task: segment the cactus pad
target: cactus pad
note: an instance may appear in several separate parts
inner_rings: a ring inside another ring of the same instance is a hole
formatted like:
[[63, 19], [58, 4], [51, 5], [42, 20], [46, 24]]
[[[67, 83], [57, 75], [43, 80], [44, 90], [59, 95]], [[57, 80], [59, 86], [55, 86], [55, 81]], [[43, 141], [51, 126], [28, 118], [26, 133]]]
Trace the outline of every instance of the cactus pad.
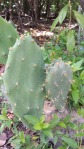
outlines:
[[28, 36], [24, 36], [17, 40], [11, 51], [9, 52], [8, 61], [7, 59], [6, 69], [3, 77], [5, 86], [6, 87], [7, 95], [12, 106], [13, 111], [18, 118], [27, 126], [30, 126], [24, 117], [24, 115], [32, 115], [38, 117], [40, 117], [42, 113], [43, 106], [44, 104], [45, 94], [43, 86], [43, 83], [45, 79], [44, 67], [44, 63], [42, 55], [41, 50], [31, 37], [29, 34]]
[[16, 41], [17, 38], [19, 38], [19, 36], [17, 32], [14, 27], [13, 27], [11, 23], [7, 22], [6, 20], [1, 17], [0, 18], [0, 64], [5, 64], [7, 60], [9, 51], [9, 48], [13, 46]]
[[58, 60], [54, 60], [56, 61], [52, 62], [52, 64], [49, 64], [51, 65], [47, 67], [46, 74], [46, 79], [45, 86], [47, 94], [47, 98], [53, 101], [55, 104], [56, 109], [61, 110], [63, 110], [67, 100], [66, 100], [68, 93], [70, 89], [72, 78], [72, 71], [70, 65], [63, 62], [64, 61]]

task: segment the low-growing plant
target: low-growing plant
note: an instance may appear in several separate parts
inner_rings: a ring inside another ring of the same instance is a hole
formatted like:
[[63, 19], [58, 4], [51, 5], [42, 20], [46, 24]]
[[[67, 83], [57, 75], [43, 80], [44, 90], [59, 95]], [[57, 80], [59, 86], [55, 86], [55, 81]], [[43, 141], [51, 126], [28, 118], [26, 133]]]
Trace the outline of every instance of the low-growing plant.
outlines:
[[[66, 117], [62, 119], [55, 115], [54, 115], [52, 120], [49, 123], [45, 121], [45, 117], [44, 115], [39, 119], [33, 116], [24, 115], [29, 124], [30, 123], [32, 127], [32, 131], [35, 132], [33, 136], [32, 136], [29, 134], [25, 134], [25, 132], [23, 131], [19, 131], [16, 127], [16, 121], [12, 120], [7, 117], [7, 109], [3, 108], [5, 109], [2, 109], [1, 121], [5, 122], [1, 124], [1, 133], [2, 133], [4, 129], [2, 129], [4, 123], [4, 127], [8, 127], [13, 133], [13, 137], [11, 137], [7, 143], [8, 144], [10, 143], [13, 148], [16, 149], [28, 149], [28, 147], [31, 149], [40, 149], [40, 148], [44, 149], [48, 149], [48, 148], [52, 149], [56, 147], [58, 142], [59, 142], [59, 149], [62, 148], [67, 148], [67, 147], [70, 149], [70, 148], [74, 149], [77, 148], [81, 149], [81, 146], [84, 134], [84, 126], [83, 122], [82, 124], [71, 122], [71, 116], [66, 116]], [[84, 111], [82, 108], [81, 110], [79, 109], [77, 113], [83, 117], [84, 117]], [[69, 134], [68, 132], [69, 130], [73, 132], [73, 135]], [[12, 123], [12, 127], [11, 125]]]
[[70, 98], [75, 102], [73, 103], [77, 106], [78, 105], [84, 105], [84, 69], [83, 71], [84, 67], [84, 59], [82, 59], [76, 63], [73, 64], [72, 67], [74, 73], [73, 74], [73, 80], [74, 78], [72, 85], [71, 93], [72, 97]]
[[0, 122], [1, 126], [0, 129], [0, 133], [2, 133], [4, 129], [4, 128], [8, 127], [10, 129], [13, 122], [12, 120], [7, 117], [7, 110], [6, 106], [2, 109], [0, 117]]
[[[51, 31], [53, 31], [58, 23], [61, 25], [66, 17], [68, 12], [68, 8], [69, 10], [70, 17], [69, 20], [69, 26], [70, 28], [71, 22], [71, 15], [72, 11], [73, 11], [75, 18], [81, 27], [82, 28], [84, 28], [84, 15], [79, 12], [72, 10], [71, 2], [69, 0], [69, 3], [63, 7], [59, 13], [58, 17], [55, 19], [51, 27]], [[66, 29], [68, 32], [66, 32], [66, 35], [68, 35], [63, 38], [63, 41], [65, 39], [66, 41], [66, 46], [68, 51], [71, 52], [72, 52], [75, 47], [76, 42], [75, 41], [74, 31], [69, 28]], [[66, 37], [68, 38], [64, 38]]]

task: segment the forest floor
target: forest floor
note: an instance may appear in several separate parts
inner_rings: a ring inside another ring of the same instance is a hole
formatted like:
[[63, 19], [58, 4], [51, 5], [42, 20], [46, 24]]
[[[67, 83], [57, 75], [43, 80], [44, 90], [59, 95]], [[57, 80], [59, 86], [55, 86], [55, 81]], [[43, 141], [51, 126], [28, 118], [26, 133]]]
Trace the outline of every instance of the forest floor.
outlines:
[[[38, 22], [36, 27], [32, 27], [31, 23], [30, 25], [24, 23], [23, 27], [21, 28], [20, 26], [16, 25], [17, 29], [18, 27], [19, 34], [26, 33], [28, 33], [29, 32], [35, 40], [37, 43], [38, 44], [41, 46], [45, 45], [45, 43], [50, 41], [54, 36], [54, 32], [51, 31], [51, 27], [53, 20], [53, 19], [48, 20], [50, 21], [45, 21], [45, 19], [43, 19], [43, 20]], [[78, 25], [75, 23], [74, 23], [70, 25], [68, 25], [70, 24], [65, 22], [60, 29], [60, 31], [67, 27], [67, 26], [71, 29], [78, 29]], [[58, 30], [58, 27], [57, 28]]]

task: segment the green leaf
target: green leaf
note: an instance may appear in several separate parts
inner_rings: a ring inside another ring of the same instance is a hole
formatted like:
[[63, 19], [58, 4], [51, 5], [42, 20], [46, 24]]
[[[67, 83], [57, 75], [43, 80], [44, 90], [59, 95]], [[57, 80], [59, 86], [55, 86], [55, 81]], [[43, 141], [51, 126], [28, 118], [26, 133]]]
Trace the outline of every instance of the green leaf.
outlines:
[[76, 128], [77, 130], [77, 124], [70, 122], [69, 121], [68, 127], [75, 130]]
[[52, 139], [54, 139], [54, 143], [55, 145], [58, 141], [58, 137], [56, 136]]
[[10, 120], [9, 120], [5, 122], [5, 126], [9, 128], [10, 129], [12, 121]]
[[64, 20], [66, 16], [68, 9], [68, 4], [64, 6], [61, 10], [58, 17], [59, 21], [59, 22], [61, 25]]
[[41, 142], [45, 144], [47, 143], [46, 135], [42, 132], [40, 135]]
[[68, 149], [64, 146], [65, 147], [62, 146], [57, 148], [60, 149]]
[[7, 109], [8, 108], [4, 107], [1, 112], [1, 114], [6, 117], [7, 117]]
[[21, 144], [19, 144], [13, 149], [24, 149]]
[[36, 130], [41, 130], [45, 129], [49, 127], [49, 124], [47, 123], [37, 123], [33, 128]]
[[67, 128], [64, 122], [60, 122], [59, 125], [60, 126], [64, 128]]
[[81, 59], [81, 60], [75, 63], [71, 66], [74, 72], [75, 72], [82, 69], [81, 67], [82, 63], [83, 65], [84, 59]]
[[47, 129], [43, 130], [43, 133], [50, 138], [53, 138], [53, 135], [51, 130], [50, 129]]
[[39, 123], [37, 123], [33, 128], [36, 130], [42, 130], [42, 125]]
[[78, 109], [78, 114], [82, 116], [84, 119], [84, 109], [82, 108], [80, 109]]
[[34, 136], [33, 135], [32, 140], [35, 141], [40, 138], [39, 137], [39, 136]]
[[19, 135], [15, 135], [9, 139], [8, 143], [10, 143], [14, 140], [16, 140], [16, 139], [18, 136]]
[[2, 115], [0, 115], [0, 119], [1, 121], [8, 120], [8, 118], [6, 116]]
[[19, 133], [19, 137], [22, 143], [25, 143], [25, 139], [24, 132], [22, 131], [20, 132]]
[[76, 11], [74, 11], [74, 15], [75, 15], [77, 21], [82, 28], [84, 28], [84, 15]]
[[59, 135], [63, 135], [63, 132], [59, 131], [56, 131], [56, 134]]
[[63, 136], [62, 139], [64, 142], [74, 149], [76, 148], [77, 149], [78, 147], [77, 142], [73, 139]]
[[84, 97], [81, 97], [80, 101], [84, 106]]
[[55, 127], [59, 124], [60, 120], [56, 115], [55, 115], [53, 119], [51, 120], [49, 124], [50, 124], [49, 128], [51, 128], [51, 129]]
[[26, 143], [29, 147], [31, 143], [30, 138], [31, 138], [30, 135], [27, 134], [26, 139]]
[[72, 96], [75, 103], [76, 105], [78, 103], [79, 97], [79, 90], [73, 90], [72, 92]]
[[67, 116], [63, 119], [63, 121], [66, 125], [69, 121], [70, 123], [71, 116], [69, 115]]
[[55, 27], [58, 23], [58, 16], [54, 21], [51, 26], [51, 30], [52, 32], [55, 28]]
[[27, 121], [33, 125], [37, 124], [38, 122], [39, 124], [39, 120], [35, 117], [30, 115], [24, 115], [24, 117]]
[[83, 70], [80, 75], [80, 79], [83, 80], [84, 80], [84, 70]]
[[2, 123], [1, 127], [0, 128], [0, 133], [2, 133], [5, 127], [5, 123]]
[[75, 31], [71, 30], [68, 32], [67, 39], [67, 44], [66, 42], [67, 50], [71, 52], [72, 52], [75, 47], [75, 41], [74, 32]]
[[41, 115], [40, 122], [41, 123], [43, 123], [45, 120], [45, 115], [43, 115], [42, 117]]
[[81, 133], [75, 134], [74, 137], [84, 137], [84, 133], [82, 131]]
[[49, 123], [43, 123], [42, 128], [45, 129], [49, 127]]
[[20, 141], [21, 140], [17, 138], [17, 139], [12, 140], [11, 143], [12, 147], [15, 149], [17, 148], [20, 149], [21, 145], [22, 146]]
[[76, 81], [72, 83], [72, 88], [73, 90], [77, 90], [78, 86]]

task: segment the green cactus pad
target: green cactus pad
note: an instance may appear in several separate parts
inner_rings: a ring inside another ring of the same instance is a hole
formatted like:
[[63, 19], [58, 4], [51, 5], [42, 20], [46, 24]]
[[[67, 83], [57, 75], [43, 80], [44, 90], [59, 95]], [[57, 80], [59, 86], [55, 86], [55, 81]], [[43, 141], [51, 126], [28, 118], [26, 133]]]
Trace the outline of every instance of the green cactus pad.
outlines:
[[0, 18], [0, 64], [6, 64], [7, 58], [8, 58], [9, 48], [13, 46], [15, 43], [17, 38], [19, 38], [19, 36], [17, 32], [14, 27], [13, 27], [11, 23], [7, 22], [6, 20], [1, 17]]
[[24, 115], [31, 115], [35, 116], [39, 118], [41, 115], [43, 111], [43, 108], [45, 96], [45, 92], [43, 87], [43, 83], [45, 79], [44, 67], [44, 63], [42, 55], [41, 50], [31, 37], [29, 34], [28, 36], [24, 36], [17, 40], [11, 51], [9, 52], [8, 61], [7, 59], [6, 69], [3, 77], [5, 86], [7, 93], [7, 95], [12, 106], [13, 111], [18, 118], [27, 126], [30, 126], [24, 117]]
[[52, 100], [55, 104], [56, 109], [61, 110], [63, 110], [65, 106], [68, 93], [69, 92], [72, 80], [72, 71], [70, 65], [65, 63], [61, 60], [55, 60], [54, 63], [53, 61], [51, 65], [50, 63], [50, 67], [49, 65], [46, 71], [47, 75], [46, 73], [46, 79], [45, 86], [47, 94], [48, 99]]

